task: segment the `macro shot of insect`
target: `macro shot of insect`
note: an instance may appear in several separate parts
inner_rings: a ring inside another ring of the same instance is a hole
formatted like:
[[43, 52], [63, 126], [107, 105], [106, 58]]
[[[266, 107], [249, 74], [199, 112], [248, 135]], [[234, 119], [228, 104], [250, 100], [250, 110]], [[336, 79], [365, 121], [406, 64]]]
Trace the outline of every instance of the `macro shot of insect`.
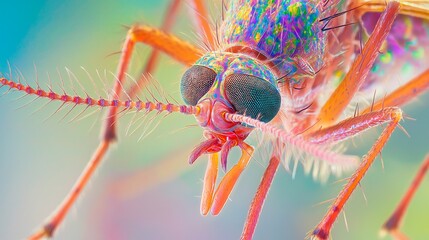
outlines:
[[401, 239], [426, 239], [429, 234], [427, 221], [429, 192], [422, 186], [409, 206], [403, 226], [396, 228], [395, 218], [389, 218], [416, 175], [421, 179], [429, 161], [423, 158], [429, 151], [427, 122], [429, 97], [423, 93], [429, 88], [429, 2], [422, 0], [393, 1], [375, 0], [346, 1], [336, 0], [250, 0], [212, 1], [188, 0], [132, 1], [119, 2], [51, 1], [3, 3], [2, 43], [0, 47], [0, 111], [2, 115], [0, 119], [0, 238], [5, 239], [41, 239], [52, 235], [60, 239], [239, 239], [331, 239], [375, 239], [383, 225], [395, 230], [388, 236]]

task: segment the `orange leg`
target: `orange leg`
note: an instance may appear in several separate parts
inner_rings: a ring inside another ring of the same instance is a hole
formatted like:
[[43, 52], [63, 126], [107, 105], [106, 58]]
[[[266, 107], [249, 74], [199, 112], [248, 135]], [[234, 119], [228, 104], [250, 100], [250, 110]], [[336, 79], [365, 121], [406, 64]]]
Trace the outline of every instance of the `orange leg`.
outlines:
[[201, 207], [204, 209], [212, 209], [212, 215], [218, 215], [220, 211], [221, 211], [229, 196], [239, 177], [249, 162], [251, 158], [254, 151], [253, 147], [243, 142], [239, 144], [239, 145], [242, 150], [242, 154], [237, 164], [224, 176], [217, 189], [213, 197], [212, 206], [206, 205]]
[[[190, 64], [197, 59], [201, 52], [201, 50], [186, 42], [157, 29], [141, 26], [135, 26], [130, 29], [123, 47], [120, 61], [117, 72], [117, 79], [113, 91], [113, 96], [120, 96], [122, 92], [123, 81], [125, 80], [125, 74], [129, 65], [134, 47], [137, 42], [145, 43], [169, 55], [178, 61], [186, 64]], [[61, 223], [71, 207], [74, 203], [104, 157], [111, 143], [115, 141], [117, 137], [115, 125], [117, 109], [112, 107], [107, 115], [104, 130], [103, 139], [100, 143], [92, 158], [71, 190], [62, 203], [49, 219], [46, 225], [36, 233], [29, 237], [29, 239], [41, 239], [45, 237], [51, 237], [56, 229]], [[169, 11], [177, 11], [177, 7], [171, 7]], [[170, 17], [169, 13], [166, 17]]]
[[390, 217], [384, 224], [382, 228], [383, 231], [388, 233], [392, 235], [395, 239], [399, 240], [403, 240], [407, 239], [399, 230], [400, 225], [403, 219], [405, 213], [415, 193], [422, 181], [429, 168], [429, 155], [427, 155], [416, 176], [408, 190], [396, 209]]
[[280, 164], [280, 160], [278, 156], [273, 154], [277, 152], [274, 151], [267, 168], [264, 174], [260, 184], [253, 200], [250, 207], [241, 237], [241, 240], [248, 240], [252, 239], [259, 217], [262, 210], [263, 205], [269, 190], [275, 174]]
[[366, 77], [379, 53], [379, 49], [386, 38], [400, 9], [400, 4], [397, 2], [389, 2], [385, 11], [380, 17], [373, 32], [364, 47], [361, 54], [357, 56], [345, 78], [330, 97], [322, 108], [318, 117], [317, 116], [318, 122], [312, 129], [317, 129], [331, 125], [339, 118], [344, 110], [348, 105], [365, 80]]
[[99, 165], [104, 156], [109, 148], [110, 142], [103, 141], [98, 148], [94, 154], [94, 155], [76, 182], [74, 186], [58, 209], [55, 213], [51, 218], [48, 224], [45, 225], [44, 228], [40, 230], [33, 235], [28, 238], [32, 240], [35, 239], [40, 239], [46, 237], [51, 237], [58, 226], [62, 221], [84, 188]]
[[[186, 65], [190, 65], [194, 63], [198, 58], [202, 56], [203, 52], [202, 50], [195, 46], [170, 34], [168, 34], [158, 29], [145, 26], [134, 26], [129, 30], [128, 35], [126, 42], [132, 47], [138, 42], [144, 43], [153, 47], [165, 53], [177, 61]], [[131, 48], [129, 53], [131, 54], [132, 50]]]
[[[369, 126], [379, 125], [388, 121], [389, 123], [368, 153], [364, 157], [361, 164], [340, 193], [331, 207], [325, 216], [315, 229], [313, 232], [313, 239], [328, 239], [329, 237], [331, 228], [333, 224], [349, 198], [364, 176], [366, 172], [372, 164], [374, 160], [381, 151], [395, 129], [402, 118], [402, 111], [397, 108], [388, 108], [377, 112], [369, 113], [360, 117], [368, 116], [372, 116], [372, 118], [367, 118], [366, 121], [353, 122], [356, 118], [349, 119], [342, 122], [337, 125], [311, 134], [312, 141], [319, 142], [323, 142], [335, 140], [343, 140], [348, 134], [343, 133], [344, 130], [348, 130], [354, 135], [366, 129], [369, 121], [374, 123]], [[355, 130], [356, 126], [360, 131]], [[341, 137], [340, 139], [336, 138]]]

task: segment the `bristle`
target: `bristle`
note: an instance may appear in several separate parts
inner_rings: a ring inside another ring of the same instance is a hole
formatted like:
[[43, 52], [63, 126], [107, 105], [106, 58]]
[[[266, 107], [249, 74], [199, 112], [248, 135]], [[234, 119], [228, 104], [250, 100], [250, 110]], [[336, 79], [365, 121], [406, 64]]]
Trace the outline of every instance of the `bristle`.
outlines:
[[362, 6], [358, 6], [344, 11], [342, 12], [336, 13], [324, 18], [320, 19], [319, 22], [323, 23], [322, 28], [321, 26], [322, 31], [326, 31], [335, 29], [352, 25], [357, 24], [354, 22], [341, 24], [336, 26], [328, 27], [329, 23], [336, 18], [348, 13], [361, 7]]
[[135, 111], [134, 115], [129, 122], [125, 132], [126, 137], [127, 136], [131, 135], [130, 132], [131, 127], [134, 126], [135, 121], [138, 115], [138, 113], [137, 115], [138, 111]]
[[[141, 134], [138, 140], [139, 141], [143, 140], [144, 139], [157, 129], [157, 128], [165, 117], [166, 117], [171, 113], [167, 112], [162, 113], [160, 114], [164, 114], [164, 116], [160, 116], [159, 119], [157, 118], [159, 113], [155, 113], [153, 119], [151, 119], [151, 121], [147, 126], [146, 125], [144, 130]], [[158, 121], [155, 121], [156, 120]]]

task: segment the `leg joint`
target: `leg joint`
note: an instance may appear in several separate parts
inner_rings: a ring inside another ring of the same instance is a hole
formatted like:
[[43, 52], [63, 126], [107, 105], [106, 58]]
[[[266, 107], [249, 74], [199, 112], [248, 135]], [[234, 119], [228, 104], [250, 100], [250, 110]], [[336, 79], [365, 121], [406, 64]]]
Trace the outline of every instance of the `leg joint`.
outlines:
[[392, 108], [391, 107], [390, 115], [390, 119], [391, 117], [392, 121], [396, 122], [400, 122], [401, 121], [403, 117], [403, 113], [401, 109], [396, 107]]

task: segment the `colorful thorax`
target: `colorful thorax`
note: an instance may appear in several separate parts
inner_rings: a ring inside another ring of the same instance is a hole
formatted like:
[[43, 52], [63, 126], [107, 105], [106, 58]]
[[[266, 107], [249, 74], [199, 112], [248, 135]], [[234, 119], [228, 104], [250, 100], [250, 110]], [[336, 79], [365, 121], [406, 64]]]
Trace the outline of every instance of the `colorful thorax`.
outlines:
[[319, 11], [313, 1], [293, 0], [233, 0], [228, 13], [222, 26], [223, 41], [226, 49], [236, 46], [243, 46], [251, 48], [259, 52], [267, 57], [277, 69], [279, 75], [289, 74], [292, 75], [303, 70], [309, 72], [316, 71], [321, 67], [325, 43], [324, 34], [320, 27], [318, 20], [319, 16]]

